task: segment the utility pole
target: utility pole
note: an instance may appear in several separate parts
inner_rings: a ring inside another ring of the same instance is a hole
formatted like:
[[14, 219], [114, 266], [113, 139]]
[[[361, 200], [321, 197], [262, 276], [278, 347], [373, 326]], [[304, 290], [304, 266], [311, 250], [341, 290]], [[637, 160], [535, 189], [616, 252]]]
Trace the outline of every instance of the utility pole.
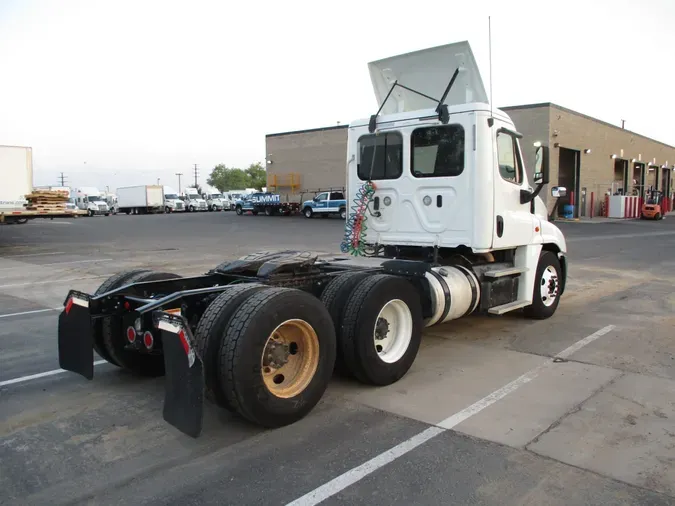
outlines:
[[198, 183], [198, 168], [197, 164], [194, 164], [194, 176], [195, 180], [194, 185], [195, 183], [195, 188], [197, 187]]
[[61, 184], [61, 186], [65, 186], [65, 182], [66, 178], [63, 172], [61, 172], [59, 177]]
[[625, 124], [625, 120], [622, 119], [621, 121], [622, 123], [622, 127], [620, 128], [624, 129]]
[[181, 192], [181, 175], [182, 177], [183, 173], [176, 173], [174, 174], [178, 176], [178, 187], [179, 185], [178, 191], [179, 189], [179, 195]]

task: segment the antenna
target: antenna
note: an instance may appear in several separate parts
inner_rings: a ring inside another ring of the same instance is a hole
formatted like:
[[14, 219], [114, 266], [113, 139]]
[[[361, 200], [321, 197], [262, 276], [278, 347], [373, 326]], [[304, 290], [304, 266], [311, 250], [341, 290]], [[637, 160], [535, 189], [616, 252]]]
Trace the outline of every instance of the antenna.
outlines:
[[489, 46], [489, 72], [490, 78], [489, 82], [490, 94], [490, 114], [492, 119], [493, 113], [493, 108], [492, 87], [493, 89], [492, 82], [492, 56], [491, 33], [491, 18], [492, 17], [488, 16], [488, 24]]

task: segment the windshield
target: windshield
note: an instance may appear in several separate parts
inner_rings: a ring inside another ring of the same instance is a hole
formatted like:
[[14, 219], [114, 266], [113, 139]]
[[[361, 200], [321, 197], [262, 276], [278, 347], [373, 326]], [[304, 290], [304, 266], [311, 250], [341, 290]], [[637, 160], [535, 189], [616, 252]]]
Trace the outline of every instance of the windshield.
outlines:
[[170, 200], [178, 200], [178, 196], [174, 194], [166, 194], [165, 197], [165, 199]]
[[87, 199], [90, 202], [94, 202], [101, 201], [101, 197], [97, 196], [88, 196]]
[[211, 196], [212, 199], [219, 199], [223, 198], [222, 194], [218, 193], [212, 193]]

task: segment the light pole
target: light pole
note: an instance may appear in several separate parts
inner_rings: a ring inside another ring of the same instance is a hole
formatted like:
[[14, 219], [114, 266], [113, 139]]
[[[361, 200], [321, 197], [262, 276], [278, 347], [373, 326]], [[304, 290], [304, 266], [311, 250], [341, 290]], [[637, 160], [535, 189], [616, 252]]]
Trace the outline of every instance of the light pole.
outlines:
[[179, 195], [181, 192], [181, 175], [182, 177], [183, 173], [176, 173], [174, 174], [178, 176]]

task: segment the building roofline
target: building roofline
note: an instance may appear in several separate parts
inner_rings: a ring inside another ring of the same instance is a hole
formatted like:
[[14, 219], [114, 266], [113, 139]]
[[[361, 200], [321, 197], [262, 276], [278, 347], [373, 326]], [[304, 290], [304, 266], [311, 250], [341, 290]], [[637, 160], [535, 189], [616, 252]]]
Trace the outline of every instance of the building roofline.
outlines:
[[[648, 141], [656, 143], [670, 149], [675, 149], [675, 147], [666, 143], [646, 136], [631, 130], [625, 129], [613, 124], [587, 115], [570, 109], [551, 102], [537, 103], [499, 107], [497, 109], [507, 112], [511, 110], [518, 110], [540, 108], [548, 107], [557, 109], [586, 119], [605, 126], [639, 137]], [[289, 131], [276, 133], [266, 134], [266, 138], [290, 135], [334, 130], [347, 129], [349, 124], [326, 127]]]
[[326, 131], [335, 130], [346, 129], [350, 126], [347, 124], [345, 125], [339, 125], [327, 127], [289, 131], [276, 133], [266, 134], [266, 138], [270, 137], [274, 137], [288, 135], [309, 133], [314, 132]]
[[675, 147], [664, 142], [651, 138], [639, 133], [618, 126], [613, 124], [590, 116], [570, 109], [551, 102], [546, 102], [544, 103], [539, 103], [500, 107], [499, 109], [504, 111], [513, 110], [530, 109], [535, 108], [548, 107], [557, 109], [561, 111], [569, 113], [608, 127], [639, 137], [648, 141], [656, 143], [671, 149], [675, 149]]

